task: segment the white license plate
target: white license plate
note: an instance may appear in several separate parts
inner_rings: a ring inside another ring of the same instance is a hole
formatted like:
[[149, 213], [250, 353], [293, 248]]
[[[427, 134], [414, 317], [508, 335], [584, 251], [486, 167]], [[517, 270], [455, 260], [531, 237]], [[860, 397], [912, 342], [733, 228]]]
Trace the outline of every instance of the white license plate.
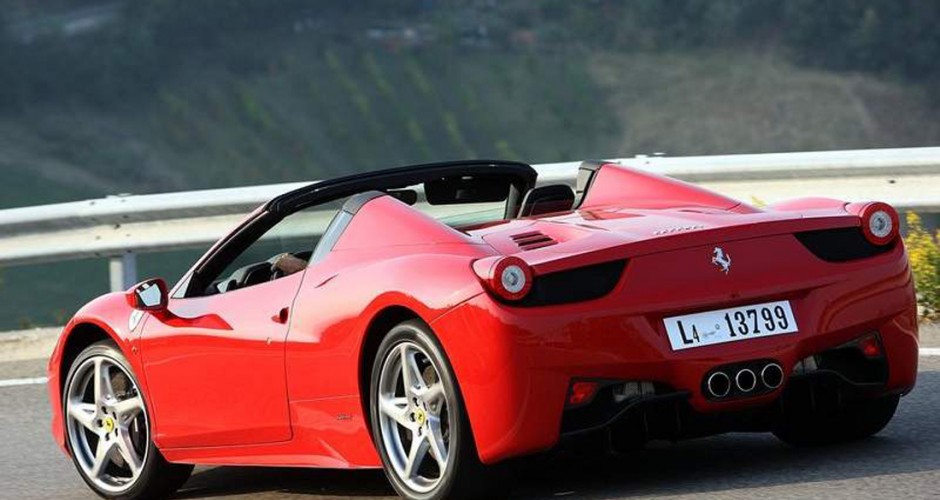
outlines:
[[672, 349], [678, 350], [797, 332], [798, 328], [788, 300], [766, 303], [665, 318], [664, 322]]

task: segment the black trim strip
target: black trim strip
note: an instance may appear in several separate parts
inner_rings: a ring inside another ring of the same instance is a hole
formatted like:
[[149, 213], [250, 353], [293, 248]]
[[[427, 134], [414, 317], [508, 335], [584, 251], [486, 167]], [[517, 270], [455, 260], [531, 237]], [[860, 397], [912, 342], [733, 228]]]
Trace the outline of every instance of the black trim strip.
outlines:
[[466, 160], [409, 166], [352, 175], [319, 182], [276, 197], [266, 205], [267, 209], [275, 213], [291, 213], [312, 206], [372, 190], [384, 191], [392, 189], [400, 189], [444, 177], [460, 175], [504, 175], [508, 177], [513, 188], [507, 201], [507, 214], [513, 215], [518, 212], [521, 201], [521, 194], [527, 192], [535, 186], [537, 173], [532, 167], [524, 163], [496, 160]]

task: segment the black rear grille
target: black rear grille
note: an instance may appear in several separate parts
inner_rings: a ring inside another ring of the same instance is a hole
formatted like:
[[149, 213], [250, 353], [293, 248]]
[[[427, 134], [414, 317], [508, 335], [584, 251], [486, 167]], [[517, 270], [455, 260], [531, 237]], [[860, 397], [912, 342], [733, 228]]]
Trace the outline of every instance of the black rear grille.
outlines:
[[866, 239], [860, 227], [849, 227], [844, 228], [820, 230], [796, 233], [796, 237], [806, 248], [820, 259], [830, 262], [844, 262], [871, 257], [888, 252], [894, 248], [895, 242], [881, 246], [873, 244]]
[[523, 250], [530, 250], [550, 246], [557, 243], [554, 239], [538, 231], [529, 232], [513, 235], [510, 238]]
[[888, 380], [888, 370], [886, 357], [867, 358], [856, 345], [847, 345], [827, 350], [815, 356], [818, 371], [830, 371], [835, 372], [851, 382], [858, 384], [885, 384]]
[[611, 292], [620, 280], [626, 265], [627, 260], [619, 260], [541, 275], [536, 277], [531, 290], [525, 298], [512, 304], [520, 306], [546, 306], [577, 302], [595, 299], [606, 295]]

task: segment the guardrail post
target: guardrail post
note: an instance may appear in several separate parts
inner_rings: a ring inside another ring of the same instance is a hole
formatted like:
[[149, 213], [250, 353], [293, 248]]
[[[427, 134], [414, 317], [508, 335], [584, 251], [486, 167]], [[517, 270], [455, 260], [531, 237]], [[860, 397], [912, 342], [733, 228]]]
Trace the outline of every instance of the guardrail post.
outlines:
[[110, 289], [113, 292], [125, 291], [137, 283], [137, 260], [135, 254], [129, 252], [118, 256], [111, 257], [109, 261]]

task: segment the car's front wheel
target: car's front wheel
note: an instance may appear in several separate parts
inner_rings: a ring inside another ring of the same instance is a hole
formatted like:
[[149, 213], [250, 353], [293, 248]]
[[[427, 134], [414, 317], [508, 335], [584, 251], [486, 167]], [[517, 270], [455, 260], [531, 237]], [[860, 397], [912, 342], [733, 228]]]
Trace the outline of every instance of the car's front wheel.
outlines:
[[815, 446], [840, 443], [869, 437], [881, 431], [894, 416], [899, 400], [899, 396], [892, 395], [876, 398], [859, 400], [846, 404], [838, 410], [824, 413], [804, 413], [788, 415], [773, 432], [780, 439], [791, 446]]
[[151, 441], [149, 413], [136, 379], [126, 359], [113, 343], [105, 341], [94, 344], [84, 350], [71, 365], [66, 381], [63, 399], [68, 445], [73, 462], [83, 479], [97, 493], [104, 498], [136, 500], [161, 498], [173, 492], [186, 481], [193, 467], [168, 463]]
[[370, 411], [373, 436], [389, 480], [401, 497], [418, 500], [434, 500], [448, 498], [493, 498], [496, 493], [492, 488], [491, 473], [479, 461], [458, 385], [445, 355], [426, 325], [415, 320], [402, 323], [391, 330], [381, 344], [372, 370]]

